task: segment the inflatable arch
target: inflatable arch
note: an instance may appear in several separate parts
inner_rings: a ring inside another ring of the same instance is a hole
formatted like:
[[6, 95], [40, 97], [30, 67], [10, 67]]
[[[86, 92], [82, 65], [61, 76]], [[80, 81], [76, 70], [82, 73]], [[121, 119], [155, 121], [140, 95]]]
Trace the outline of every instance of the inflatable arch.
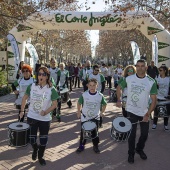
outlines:
[[[165, 64], [170, 68], [170, 33], [150, 14], [145, 11], [132, 11], [125, 13], [127, 14], [122, 13], [104, 12], [72, 12], [52, 11], [50, 12], [42, 12], [36, 13], [28, 17], [27, 20], [19, 24], [10, 31], [11, 35], [12, 33], [17, 40], [20, 51], [20, 60], [24, 60], [25, 52], [25, 44], [28, 39], [31, 35], [39, 30], [45, 29], [52, 30], [56, 29], [71, 30], [120, 30], [139, 29], [151, 42], [156, 34], [158, 41], [158, 60], [159, 64], [157, 65]], [[8, 47], [9, 54], [13, 50]]]

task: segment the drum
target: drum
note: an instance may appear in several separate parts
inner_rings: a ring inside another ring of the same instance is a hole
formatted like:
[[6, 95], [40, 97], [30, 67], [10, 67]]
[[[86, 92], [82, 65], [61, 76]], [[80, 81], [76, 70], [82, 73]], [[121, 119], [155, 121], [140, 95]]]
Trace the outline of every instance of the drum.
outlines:
[[124, 117], [118, 117], [114, 119], [112, 123], [111, 134], [112, 139], [115, 141], [122, 142], [127, 140], [128, 139], [131, 132], [132, 126], [131, 122], [126, 118]]
[[83, 135], [83, 139], [93, 139], [97, 137], [98, 135], [97, 131], [97, 127], [95, 123], [91, 121], [90, 121], [83, 123], [82, 127]]
[[109, 93], [110, 97], [109, 98], [109, 102], [117, 102], [117, 100], [116, 89], [110, 89]]
[[20, 147], [27, 146], [27, 145], [29, 141], [29, 137], [30, 127], [28, 124], [21, 122], [14, 122], [16, 123], [11, 123], [8, 127], [8, 134], [9, 142], [9, 146]]
[[68, 93], [69, 91], [69, 89], [67, 88], [60, 88], [60, 93], [61, 95], [65, 93]]
[[169, 117], [169, 110], [170, 104], [170, 100], [165, 100], [167, 101], [158, 101], [157, 105], [154, 111], [154, 117]]
[[68, 101], [69, 95], [69, 89], [67, 88], [60, 88], [61, 102], [63, 103]]
[[[16, 99], [15, 103], [16, 109], [21, 109], [22, 98], [17, 98], [19, 99]], [[25, 106], [25, 109], [28, 109], [29, 104], [28, 102]]]

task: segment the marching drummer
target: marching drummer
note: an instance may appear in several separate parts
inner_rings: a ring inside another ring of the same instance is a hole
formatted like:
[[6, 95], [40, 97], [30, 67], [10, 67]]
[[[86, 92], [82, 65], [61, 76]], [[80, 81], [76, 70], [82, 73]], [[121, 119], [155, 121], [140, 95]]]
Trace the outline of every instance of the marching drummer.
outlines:
[[[96, 124], [97, 134], [98, 132], [98, 126], [100, 118], [100, 116], [104, 117], [104, 113], [106, 108], [107, 103], [103, 95], [103, 94], [98, 91], [97, 90], [98, 83], [96, 79], [93, 78], [88, 81], [88, 90], [83, 93], [80, 97], [77, 104], [77, 109], [78, 109], [77, 113], [77, 117], [81, 119], [81, 127], [83, 127], [82, 126], [85, 122], [90, 121], [94, 122]], [[77, 153], [81, 153], [84, 149], [85, 147], [86, 139], [83, 138], [83, 132], [82, 128], [81, 129], [80, 138], [80, 143], [79, 147], [76, 151]], [[98, 135], [92, 139], [93, 145], [93, 149], [95, 153], [100, 153], [100, 151], [98, 147], [99, 140], [99, 136]], [[100, 110], [101, 104], [102, 106], [101, 112]], [[82, 112], [81, 110], [82, 108]]]
[[[156, 104], [156, 101], [157, 89], [155, 80], [150, 77], [146, 75], [147, 65], [146, 61], [141, 59], [137, 61], [136, 66], [136, 71], [137, 73], [127, 77], [120, 82], [117, 88], [117, 96], [118, 100], [116, 105], [118, 106], [116, 107], [121, 107], [121, 89], [123, 89], [127, 86], [127, 95], [126, 110], [128, 113], [129, 120], [130, 120], [132, 124], [132, 128], [128, 141], [129, 150], [128, 151], [129, 156], [128, 157], [128, 162], [132, 164], [133, 162], [134, 164], [134, 157], [135, 153], [139, 154], [141, 158], [142, 159], [146, 161], [147, 157], [143, 150], [148, 136], [149, 126], [149, 117], [151, 113], [155, 108]], [[137, 124], [139, 121], [140, 123], [141, 134], [135, 149], [135, 143]], [[149, 100], [151, 98], [152, 101], [149, 107]]]
[[[89, 74], [87, 78], [90, 79], [94, 78], [95, 79], [96, 79], [98, 83], [97, 90], [98, 91], [102, 93], [104, 92], [105, 88], [105, 78], [103, 74], [99, 73], [99, 67], [97, 64], [93, 66], [93, 72], [90, 74]], [[100, 127], [104, 126], [102, 125], [103, 121], [102, 117], [100, 117], [99, 126]]]
[[[27, 117], [27, 122], [30, 126], [30, 142], [33, 148], [32, 159], [32, 160], [36, 160], [37, 158], [37, 153], [39, 162], [42, 166], [46, 165], [46, 161], [43, 158], [46, 146], [48, 142], [48, 136], [50, 125], [51, 117], [50, 112], [54, 110], [56, 108], [57, 104], [57, 100], [59, 96], [56, 90], [53, 86], [51, 86], [50, 78], [50, 74], [48, 68], [44, 67], [40, 67], [38, 70], [38, 75], [36, 83], [32, 83], [34, 84], [28, 86], [22, 101], [20, 116], [22, 118], [24, 114], [24, 109], [26, 102], [26, 101], [30, 96], [30, 102], [29, 109]], [[38, 147], [37, 140], [37, 134], [39, 130], [39, 140], [40, 144]]]
[[[59, 66], [60, 69], [59, 70], [57, 73], [58, 74], [57, 81], [57, 87], [58, 85], [60, 90], [60, 88], [63, 89], [67, 87], [68, 89], [68, 82], [69, 74], [68, 70], [65, 69], [65, 64], [64, 63], [60, 63]], [[68, 96], [65, 98], [69, 98], [67, 100], [67, 104], [69, 107], [70, 109], [72, 105], [71, 99], [69, 97], [69, 92], [66, 92], [68, 93], [64, 94]]]
[[[53, 58], [51, 58], [50, 63], [50, 69], [49, 67], [50, 75], [50, 79], [55, 87], [56, 87], [57, 80], [58, 74], [57, 73], [59, 69], [60, 68], [56, 67], [56, 60]], [[61, 121], [60, 118], [61, 102], [59, 98], [58, 102], [58, 106], [57, 104], [58, 108], [55, 108], [52, 113], [52, 117], [54, 118], [55, 116], [59, 122]]]
[[[122, 80], [129, 76], [133, 74], [135, 74], [136, 70], [136, 68], [132, 65], [128, 65], [124, 70], [124, 74], [122, 78], [118, 81], [118, 84], [121, 83]], [[122, 91], [122, 113], [124, 117], [127, 117], [127, 111], [125, 110], [125, 106], [127, 98], [127, 88], [124, 88]]]
[[[158, 101], [165, 100], [168, 95], [170, 86], [170, 78], [168, 76], [168, 68], [166, 66], [162, 65], [159, 69], [159, 76], [155, 78], [155, 79], [157, 83], [158, 89], [158, 93], [157, 97]], [[154, 130], [155, 128], [156, 130], [158, 118], [157, 107], [154, 111], [154, 116], [152, 129]], [[165, 116], [164, 119], [164, 130], [167, 131], [169, 130], [168, 125], [168, 121], [169, 117], [167, 116]], [[169, 115], [170, 109], [170, 104], [168, 104], [166, 106], [167, 112]]]
[[[18, 97], [15, 102], [16, 108], [19, 109], [19, 114], [20, 114], [21, 105], [22, 99], [28, 86], [34, 82], [34, 80], [31, 76], [32, 72], [32, 67], [31, 69], [30, 65], [24, 64], [21, 69], [23, 77], [18, 79], [18, 80], [15, 81], [12, 85], [12, 89], [15, 94], [19, 96]], [[19, 115], [18, 117], [18, 120], [22, 122], [24, 121], [25, 112], [25, 108], [24, 110], [24, 116], [20, 119]], [[17, 88], [19, 85], [19, 90], [17, 90]]]

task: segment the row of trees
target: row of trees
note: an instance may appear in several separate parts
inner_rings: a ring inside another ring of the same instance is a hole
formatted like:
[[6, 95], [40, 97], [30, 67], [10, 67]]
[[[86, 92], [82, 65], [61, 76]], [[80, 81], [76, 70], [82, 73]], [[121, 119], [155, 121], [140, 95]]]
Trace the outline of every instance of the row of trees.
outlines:
[[[91, 55], [91, 45], [88, 32], [84, 31], [65, 31], [61, 30], [57, 31], [50, 31], [46, 30], [38, 33], [32, 37], [33, 43], [38, 50], [39, 56], [45, 57], [44, 60], [48, 60], [47, 59], [49, 55], [57, 56], [61, 59], [65, 58], [65, 59], [69, 58], [73, 61], [77, 56], [81, 59], [86, 59], [83, 57]], [[26, 20], [28, 16], [36, 12], [43, 11], [53, 10], [72, 11], [77, 11], [81, 8], [76, 0], [0, 0], [0, 23], [1, 21], [0, 30], [0, 48], [4, 47], [5, 49], [7, 44], [3, 43], [6, 41], [6, 36], [11, 29], [18, 23]], [[108, 51], [111, 53], [111, 57], [119, 55], [121, 50], [122, 57], [132, 56], [130, 48], [129, 40], [136, 40], [142, 49], [142, 53], [150, 54], [151, 47], [151, 43], [138, 31], [134, 30], [128, 31], [107, 31], [106, 35], [101, 37], [97, 51], [98, 54], [103, 55]], [[115, 12], [123, 12], [125, 16], [127, 11], [132, 10], [146, 10], [152, 14], [155, 17], [164, 25], [166, 29], [170, 31], [170, 4], [169, 0], [123, 0], [119, 2], [115, 0], [105, 0], [105, 3], [109, 5], [108, 11]], [[82, 5], [86, 6], [86, 0], [82, 1]], [[94, 0], [92, 5], [95, 5], [95, 0]]]

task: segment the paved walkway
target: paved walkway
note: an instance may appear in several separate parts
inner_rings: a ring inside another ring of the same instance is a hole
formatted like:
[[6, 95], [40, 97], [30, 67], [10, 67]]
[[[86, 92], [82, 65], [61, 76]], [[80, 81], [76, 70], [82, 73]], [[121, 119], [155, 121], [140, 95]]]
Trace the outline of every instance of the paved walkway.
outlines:
[[[149, 137], [145, 148], [148, 158], [146, 161], [140, 159], [139, 155], [135, 155], [135, 163], [132, 165], [127, 162], [127, 142], [121, 143], [116, 142], [111, 139], [110, 134], [110, 130], [114, 117], [120, 113], [120, 109], [116, 108], [112, 103], [108, 103], [106, 111], [106, 116], [104, 120], [103, 128], [99, 128], [100, 136], [100, 145], [99, 145], [101, 152], [100, 154], [95, 154], [92, 149], [91, 141], [87, 143], [86, 148], [84, 152], [80, 154], [76, 154], [75, 151], [78, 146], [80, 127], [80, 121], [76, 117], [76, 102], [81, 93], [82, 89], [73, 89], [71, 96], [73, 103], [73, 107], [69, 110], [65, 104], [62, 107], [62, 123], [55, 122], [51, 123], [49, 138], [49, 142], [45, 154], [45, 158], [48, 164], [44, 167], [41, 167], [37, 161], [32, 161], [31, 159], [32, 149], [30, 145], [20, 148], [16, 148], [8, 146], [7, 127], [10, 123], [17, 121], [17, 115], [18, 113], [14, 106], [15, 97], [14, 94], [7, 95], [0, 98], [0, 166], [0, 170], [39, 170], [40, 168], [46, 170], [78, 170], [82, 169], [89, 170], [148, 170], [170, 170], [170, 133], [163, 131], [163, 123], [161, 119], [159, 119], [158, 129], [154, 131], [150, 130]], [[108, 94], [107, 89], [104, 95]], [[137, 138], [139, 135], [139, 130], [138, 132]]]

